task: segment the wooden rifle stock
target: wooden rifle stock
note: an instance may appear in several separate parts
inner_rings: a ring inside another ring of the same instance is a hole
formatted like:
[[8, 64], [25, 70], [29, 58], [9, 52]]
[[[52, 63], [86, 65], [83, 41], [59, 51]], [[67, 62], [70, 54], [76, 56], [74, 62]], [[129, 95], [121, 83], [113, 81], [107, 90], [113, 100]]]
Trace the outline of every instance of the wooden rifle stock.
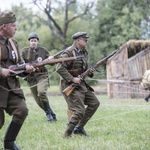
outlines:
[[78, 84], [73, 83], [71, 84], [66, 88], [63, 90], [63, 93], [67, 96], [69, 96], [77, 85]]
[[22, 73], [23, 71], [24, 73], [26, 69], [26, 65], [31, 65], [36, 68], [36, 67], [40, 67], [46, 65], [50, 65], [58, 63], [63, 63], [63, 62], [76, 60], [84, 57], [82, 56], [78, 56], [74, 57], [63, 58], [53, 59], [46, 59], [40, 62], [35, 62], [27, 63], [20, 65], [11, 65], [9, 68], [9, 69], [14, 71], [15, 73], [11, 75], [16, 75]]
[[[117, 50], [115, 51], [109, 55], [99, 61], [92, 67], [88, 69], [80, 75], [78, 76], [83, 79], [91, 73], [91, 69], [95, 69], [105, 62], [117, 52]], [[67, 96], [69, 96], [78, 84], [74, 83], [73, 83], [70, 85], [61, 92]]]

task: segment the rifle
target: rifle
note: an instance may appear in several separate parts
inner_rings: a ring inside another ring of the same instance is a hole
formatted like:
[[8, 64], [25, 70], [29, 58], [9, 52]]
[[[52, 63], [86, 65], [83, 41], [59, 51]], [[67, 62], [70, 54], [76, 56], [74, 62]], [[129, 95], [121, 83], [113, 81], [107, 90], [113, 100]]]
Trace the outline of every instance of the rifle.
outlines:
[[[95, 69], [95, 71], [97, 67], [98, 67], [105, 62], [117, 52], [117, 50], [113, 52], [109, 55], [99, 61], [92, 67], [88, 69], [80, 75], [78, 77], [82, 79], [82, 80], [91, 73], [91, 69]], [[78, 85], [77, 83], [73, 83], [70, 85], [61, 92], [63, 93], [67, 96], [69, 96], [71, 93]]]
[[22, 73], [23, 71], [24, 73], [26, 69], [26, 65], [32, 65], [34, 68], [43, 66], [48, 65], [56, 64], [57, 63], [61, 63], [59, 62], [63, 63], [63, 62], [76, 60], [84, 57], [82, 56], [78, 56], [74, 57], [61, 58], [55, 59], [46, 59], [40, 62], [34, 61], [35, 62], [26, 63], [19, 65], [11, 65], [9, 68], [9, 69], [15, 71], [13, 72], [16, 72], [11, 75], [16, 75]]
[[66, 49], [65, 49], [63, 50], [62, 50], [54, 55], [53, 54], [53, 58], [55, 58], [59, 55], [63, 53]]

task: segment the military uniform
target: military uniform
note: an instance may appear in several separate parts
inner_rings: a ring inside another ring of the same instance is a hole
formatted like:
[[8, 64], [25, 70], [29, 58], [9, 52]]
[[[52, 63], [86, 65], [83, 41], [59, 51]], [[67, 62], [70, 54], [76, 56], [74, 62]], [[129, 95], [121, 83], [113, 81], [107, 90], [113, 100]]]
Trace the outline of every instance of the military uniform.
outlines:
[[[142, 78], [141, 86], [146, 90], [150, 91], [150, 70], [149, 70], [145, 71], [145, 72]], [[146, 98], [145, 96], [145, 101], [148, 102], [150, 98], [150, 93]]]
[[[28, 114], [28, 110], [25, 102], [25, 98], [23, 92], [20, 88], [20, 84], [18, 79], [16, 76], [12, 76], [4, 77], [3, 74], [2, 69], [6, 68], [7, 70], [11, 65], [15, 65], [22, 62], [18, 48], [18, 45], [16, 41], [11, 39], [8, 39], [3, 36], [2, 37], [1, 31], [2, 29], [3, 31], [3, 27], [0, 31], [0, 98], [1, 96], [0, 105], [0, 127], [1, 129], [5, 121], [4, 110], [11, 116], [12, 116], [12, 120], [6, 132], [4, 139], [4, 149], [8, 149], [19, 150], [19, 149], [14, 142], [15, 142], [17, 136], [22, 126], [22, 125]], [[0, 14], [0, 27], [4, 25], [2, 24], [6, 24], [15, 22], [16, 18], [15, 19], [15, 14], [11, 12], [3, 12], [1, 13]]]
[[[36, 102], [45, 112], [47, 116], [48, 121], [56, 121], [56, 116], [49, 104], [48, 98], [47, 95], [48, 84], [49, 84], [48, 72], [45, 66], [41, 66], [43, 67], [38, 67], [35, 72], [28, 75], [25, 79], [30, 87], [30, 89]], [[24, 59], [25, 63], [39, 62], [49, 57], [49, 52], [43, 47], [37, 46], [39, 47], [34, 48], [28, 47], [22, 49], [22, 58]]]
[[[82, 130], [83, 132], [84, 135], [88, 135], [83, 131], [84, 130], [83, 128], [88, 121], [93, 115], [99, 106], [100, 103], [99, 102], [93, 91], [94, 91], [85, 81], [84, 79], [73, 91], [68, 97], [65, 95], [63, 95], [66, 101], [69, 108], [72, 112], [73, 113], [69, 120], [68, 126], [64, 136], [66, 137], [71, 135], [76, 125], [77, 128]], [[88, 63], [87, 65], [88, 56], [88, 52], [85, 50], [87, 49], [81, 50], [74, 44], [72, 46], [67, 49], [66, 50], [62, 55], [62, 57], [66, 57], [81, 56], [81, 55], [85, 57], [80, 60], [78, 60], [70, 62], [64, 62], [58, 65], [57, 67], [57, 71], [62, 78], [61, 79], [61, 91], [62, 91], [71, 84], [74, 77], [76, 77], [88, 69]], [[79, 32], [75, 34], [74, 34], [72, 38], [75, 40], [80, 37], [88, 38], [86, 33], [84, 32]], [[87, 105], [86, 109], [85, 106], [85, 105]]]

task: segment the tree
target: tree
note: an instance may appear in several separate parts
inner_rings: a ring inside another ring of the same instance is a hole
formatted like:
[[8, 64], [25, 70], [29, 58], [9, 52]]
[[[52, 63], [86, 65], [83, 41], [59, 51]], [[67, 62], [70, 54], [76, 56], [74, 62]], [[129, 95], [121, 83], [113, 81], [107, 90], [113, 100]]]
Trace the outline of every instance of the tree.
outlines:
[[[83, 3], [76, 1], [78, 0], [65, 0], [64, 2], [60, 0], [53, 1], [49, 0], [45, 1], [41, 0], [32, 0], [33, 4], [35, 5], [42, 11], [46, 14], [46, 18], [39, 15], [36, 15], [44, 25], [48, 26], [53, 36], [55, 36], [63, 46], [63, 48], [67, 47], [69, 42], [68, 41], [68, 35], [71, 33], [68, 33], [68, 31], [69, 27], [73, 26], [74, 23], [80, 21], [81, 18], [87, 14], [97, 1], [92, 0], [86, 3], [81, 4]], [[72, 33], [75, 30], [73, 29], [69, 31]], [[79, 31], [79, 28], [78, 29]]]
[[136, 0], [120, 0], [100, 0], [98, 1], [97, 10], [97, 18], [99, 21], [99, 32], [95, 32], [96, 36], [95, 41], [96, 43], [100, 43], [99, 46], [102, 50], [103, 55], [105, 55], [116, 49], [121, 45], [131, 39], [139, 39], [146, 38], [150, 37], [150, 31], [146, 31], [150, 29], [150, 27], [147, 27], [148, 24], [150, 24], [150, 2], [147, 0], [140, 0], [142, 1]]

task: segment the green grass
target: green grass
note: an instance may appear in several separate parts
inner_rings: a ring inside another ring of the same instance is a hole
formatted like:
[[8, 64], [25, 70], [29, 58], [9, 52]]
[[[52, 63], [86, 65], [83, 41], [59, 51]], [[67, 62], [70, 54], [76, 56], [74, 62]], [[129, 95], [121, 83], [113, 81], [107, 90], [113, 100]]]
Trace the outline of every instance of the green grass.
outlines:
[[[20, 133], [17, 138], [17, 145], [23, 150], [149, 150], [150, 148], [150, 103], [145, 102], [143, 99], [118, 100], [114, 99], [115, 100], [108, 99], [106, 95], [98, 95], [101, 105], [95, 114], [88, 123], [85, 127], [85, 129], [90, 136], [90, 137], [73, 136], [72, 138], [68, 139], [63, 139], [63, 135], [66, 128], [67, 121], [67, 116], [66, 109], [67, 111], [66, 103], [62, 96], [49, 96], [50, 103], [53, 109], [57, 116], [58, 120], [56, 123], [47, 122], [45, 114], [37, 105], [31, 96], [27, 96], [30, 91], [26, 88], [24, 88], [26, 95], [27, 103], [29, 110], [29, 115], [25, 122]], [[11, 119], [7, 114], [6, 117], [6, 121], [4, 126], [0, 132], [0, 138], [2, 139], [8, 124]], [[51, 87], [50, 91], [57, 91], [56, 86], [53, 90]], [[2, 142], [0, 142], [0, 149], [2, 146]]]

